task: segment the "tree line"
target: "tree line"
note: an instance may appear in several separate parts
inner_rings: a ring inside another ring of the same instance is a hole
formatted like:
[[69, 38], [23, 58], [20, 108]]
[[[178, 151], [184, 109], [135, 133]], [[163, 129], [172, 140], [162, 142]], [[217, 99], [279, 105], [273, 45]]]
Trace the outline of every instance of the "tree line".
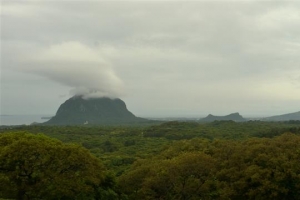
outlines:
[[253, 138], [242, 141], [237, 141], [219, 140], [211, 141], [200, 139], [196, 139], [180, 141], [173, 144], [158, 155], [149, 159], [139, 160], [126, 172], [119, 177], [119, 183], [122, 187], [124, 193], [132, 199], [181, 199], [179, 200], [194, 199], [274, 199], [283, 200], [300, 199], [300, 136], [286, 132], [285, 134], [271, 138]]
[[68, 126], [64, 127], [40, 126], [25, 126], [0, 130], [0, 198], [15, 199], [149, 199], [266, 199], [300, 199], [300, 164], [300, 149], [299, 122], [253, 122], [237, 123], [229, 121], [204, 124], [181, 122], [169, 122], [154, 126], [146, 127], [98, 127]]

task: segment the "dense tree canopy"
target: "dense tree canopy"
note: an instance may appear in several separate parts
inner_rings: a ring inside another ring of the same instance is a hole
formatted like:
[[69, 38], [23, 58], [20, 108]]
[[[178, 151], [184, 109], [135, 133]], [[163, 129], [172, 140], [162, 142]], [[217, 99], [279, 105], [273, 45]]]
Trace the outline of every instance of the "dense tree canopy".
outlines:
[[89, 151], [77, 145], [69, 144], [64, 144], [58, 140], [49, 138], [43, 135], [35, 135], [23, 132], [15, 132], [17, 133], [0, 134], [0, 193], [2, 197], [20, 199], [29, 199], [33, 198], [50, 199], [72, 199], [93, 198], [94, 188], [100, 185], [104, 178], [104, 169], [97, 158], [90, 154]]
[[269, 199], [288, 200], [300, 198], [300, 137], [292, 134], [285, 134], [271, 139], [251, 139], [244, 141], [228, 141], [224, 140], [208, 141], [196, 139], [186, 141], [182, 141], [175, 143], [160, 154], [154, 157], [136, 162], [129, 171], [125, 173], [119, 178], [123, 191], [129, 195], [131, 199], [176, 199], [180, 200], [191, 199]]
[[[274, 199], [287, 200], [300, 199], [300, 125], [299, 121], [279, 122], [267, 122], [253, 121], [238, 123], [231, 121], [216, 121], [211, 123], [203, 124], [195, 122], [168, 122], [156, 126], [138, 127], [78, 126], [25, 126], [0, 128], [0, 197], [26, 199], [30, 198], [49, 199], [100, 199], [119, 200], [170, 199], [175, 200], [192, 199], [237, 199]], [[101, 160], [106, 169], [110, 170], [109, 175], [95, 157]], [[51, 139], [39, 134], [40, 132], [60, 140]], [[16, 129], [19, 133], [9, 133]], [[79, 144], [75, 145], [67, 144], [70, 142]], [[25, 132], [35, 133], [34, 135]]]

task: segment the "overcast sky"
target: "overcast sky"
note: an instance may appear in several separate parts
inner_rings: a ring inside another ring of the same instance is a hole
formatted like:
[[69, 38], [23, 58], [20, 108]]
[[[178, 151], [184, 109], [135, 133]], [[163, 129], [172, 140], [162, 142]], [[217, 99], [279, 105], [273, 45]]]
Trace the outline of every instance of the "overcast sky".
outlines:
[[299, 111], [300, 107], [300, 2], [272, 1], [193, 1], [189, 2], [169, 1], [53, 1], [1, 0], [1, 114], [55, 114], [60, 104], [75, 94], [81, 94], [88, 98], [101, 96], [118, 97], [125, 101], [129, 110], [139, 117], [158, 117], [173, 116], [196, 117], [210, 114], [221, 115], [237, 112], [244, 116], [267, 116]]

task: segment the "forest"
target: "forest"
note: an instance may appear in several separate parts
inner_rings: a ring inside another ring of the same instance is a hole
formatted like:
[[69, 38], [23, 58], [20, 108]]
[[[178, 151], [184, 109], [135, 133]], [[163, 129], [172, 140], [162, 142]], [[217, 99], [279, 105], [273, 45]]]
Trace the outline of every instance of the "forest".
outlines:
[[245, 122], [223, 121], [216, 121], [209, 123], [171, 121], [147, 126], [45, 126], [33, 125], [29, 126], [1, 127], [0, 132], [0, 198], [9, 199], [114, 199], [119, 200], [160, 199], [164, 200], [233, 199], [300, 199], [300, 121], [274, 122], [250, 121]]

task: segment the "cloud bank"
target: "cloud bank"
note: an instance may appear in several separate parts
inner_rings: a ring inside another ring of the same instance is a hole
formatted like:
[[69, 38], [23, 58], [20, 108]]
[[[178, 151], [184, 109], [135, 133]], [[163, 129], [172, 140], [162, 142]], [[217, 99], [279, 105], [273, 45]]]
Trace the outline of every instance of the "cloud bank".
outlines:
[[85, 98], [107, 97], [114, 98], [122, 96], [124, 91], [122, 82], [118, 76], [115, 73], [110, 63], [103, 59], [96, 50], [89, 47], [78, 42], [64, 42], [60, 44], [55, 44], [43, 49], [28, 57], [24, 58], [25, 68], [23, 65], [23, 70], [30, 73], [34, 73], [45, 77], [49, 79], [71, 88], [70, 93], [72, 95], [81, 95]]
[[[59, 106], [62, 100], [59, 96], [66, 91], [71, 90], [71, 94], [83, 94], [88, 97], [95, 96], [121, 96], [131, 111], [139, 116], [204, 116], [208, 114], [223, 115], [236, 111], [250, 115], [272, 115], [298, 111], [300, 99], [300, 1], [191, 1], [187, 2], [173, 1], [156, 2], [120, 1], [8, 1], [3, 1], [1, 12], [1, 47], [2, 52], [1, 73], [6, 74], [1, 78], [2, 96], [6, 113], [13, 113], [9, 109], [19, 106], [33, 113], [28, 105], [32, 99], [35, 106], [39, 103], [44, 112], [52, 112], [48, 105], [54, 104]], [[28, 101], [20, 100], [12, 93], [19, 93], [30, 89], [37, 95], [26, 94]], [[11, 70], [16, 66], [26, 70], [32, 74], [24, 74]], [[48, 78], [53, 81], [35, 79], [32, 73]], [[122, 96], [123, 88], [122, 81], [126, 87], [126, 96]], [[32, 82], [38, 83], [33, 89]], [[57, 82], [61, 85], [51, 84]]]

